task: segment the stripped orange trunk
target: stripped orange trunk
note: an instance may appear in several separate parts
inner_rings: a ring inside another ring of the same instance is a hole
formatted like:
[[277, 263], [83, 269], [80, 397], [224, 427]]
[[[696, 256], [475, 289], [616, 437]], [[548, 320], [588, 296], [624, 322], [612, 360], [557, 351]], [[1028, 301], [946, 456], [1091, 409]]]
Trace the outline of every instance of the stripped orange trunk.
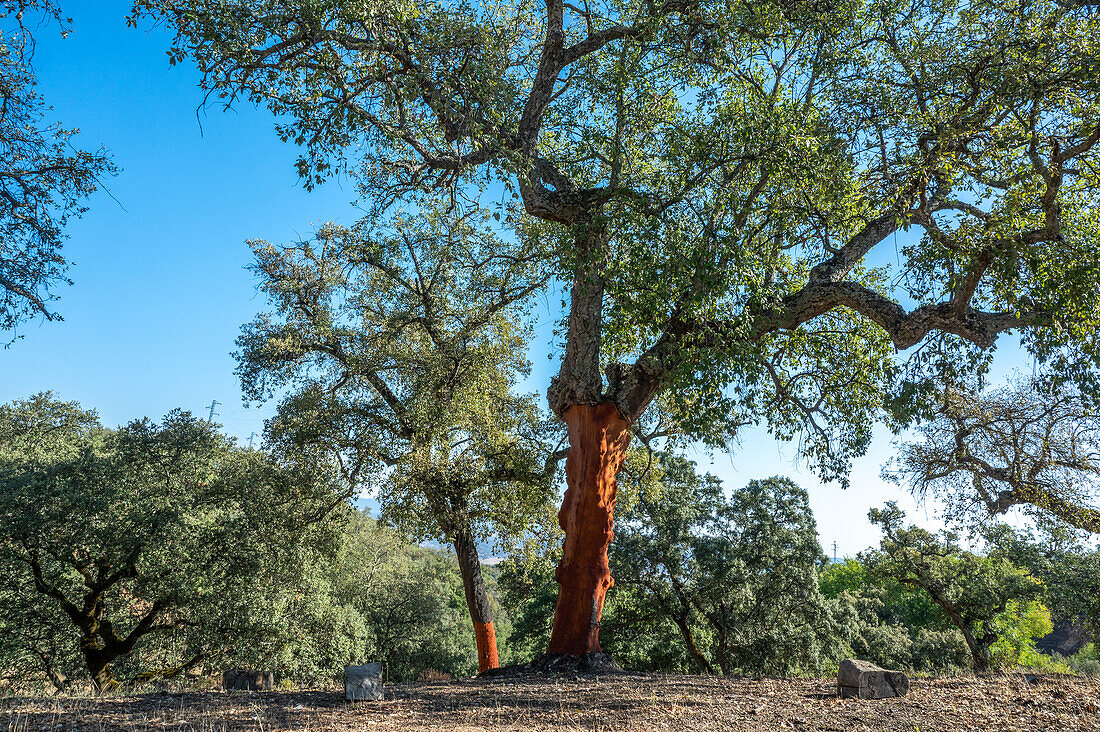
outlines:
[[492, 621], [484, 622], [474, 622], [475, 635], [478, 654], [479, 673], [499, 667], [499, 659], [494, 626]]
[[630, 439], [629, 425], [613, 403], [608, 402], [595, 405], [574, 405], [564, 412], [570, 447], [566, 462], [567, 488], [558, 518], [565, 535], [563, 556], [555, 574], [560, 587], [548, 651], [553, 654], [581, 655], [600, 651], [598, 635], [605, 594], [613, 584], [608, 562], [607, 550], [612, 538], [613, 514], [616, 496], [616, 476], [623, 462]]
[[499, 667], [499, 659], [496, 639], [491, 610], [481, 570], [476, 540], [467, 526], [456, 532], [454, 543], [468, 607], [474, 630], [477, 649], [479, 673]]

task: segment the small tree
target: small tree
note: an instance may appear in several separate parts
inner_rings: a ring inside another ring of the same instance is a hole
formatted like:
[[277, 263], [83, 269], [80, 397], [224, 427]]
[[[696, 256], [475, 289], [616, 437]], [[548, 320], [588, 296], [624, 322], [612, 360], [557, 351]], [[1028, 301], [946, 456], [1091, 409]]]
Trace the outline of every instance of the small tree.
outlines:
[[991, 648], [998, 639], [998, 628], [994, 622], [1013, 602], [1023, 603], [1041, 596], [1043, 589], [1041, 582], [1003, 557], [993, 554], [983, 556], [960, 549], [955, 534], [944, 532], [938, 537], [919, 527], [903, 527], [904, 513], [892, 502], [883, 509], [872, 509], [869, 514], [871, 521], [881, 527], [884, 533], [879, 549], [863, 553], [860, 558], [872, 576], [892, 579], [906, 586], [925, 591], [962, 635], [971, 654], [974, 670], [980, 672], [990, 670]]
[[1013, 387], [984, 392], [958, 387], [945, 388], [934, 418], [920, 427], [920, 440], [904, 444], [898, 459], [897, 479], [909, 481], [918, 497], [933, 494], [948, 501], [957, 516], [996, 517], [1018, 506], [1055, 517], [1079, 529], [1100, 534], [1100, 509], [1095, 505], [1100, 494], [1100, 417], [1091, 400], [1070, 387], [1050, 388], [1035, 379]]
[[[103, 691], [116, 685], [114, 667], [154, 636], [173, 636], [180, 661], [161, 675], [181, 671], [235, 644], [244, 644], [264, 633], [263, 599], [290, 583], [297, 547], [310, 536], [309, 525], [332, 501], [333, 492], [324, 475], [302, 466], [283, 465], [258, 452], [238, 449], [210, 425], [178, 410], [168, 414], [160, 425], [142, 419], [113, 431], [102, 427], [93, 413], [43, 394], [0, 407], [0, 564], [7, 589], [59, 625], [63, 619], [95, 688]], [[35, 643], [25, 650], [33, 654], [46, 652]], [[23, 617], [4, 620], [5, 627], [24, 621]], [[14, 609], [5, 603], [0, 616]]]
[[0, 0], [0, 197], [0, 330], [10, 330], [23, 320], [39, 315], [50, 321], [61, 318], [48, 304], [53, 298], [50, 287], [67, 281], [68, 262], [62, 257], [63, 228], [69, 219], [85, 212], [81, 201], [95, 191], [101, 177], [115, 172], [104, 151], [90, 152], [74, 148], [71, 139], [76, 132], [44, 120], [48, 109], [36, 89], [36, 80], [31, 64], [35, 42], [29, 30], [35, 19], [56, 23], [62, 36], [70, 31], [69, 23], [51, 0]]
[[550, 479], [555, 463], [544, 444], [546, 427], [532, 397], [512, 393], [518, 378], [527, 373], [526, 346], [530, 333], [523, 317], [529, 296], [544, 285], [546, 276], [538, 250], [529, 244], [510, 246], [489, 232], [479, 214], [467, 217], [428, 207], [419, 216], [380, 221], [367, 219], [349, 229], [326, 225], [313, 240], [281, 248], [253, 241], [261, 283], [275, 310], [246, 326], [239, 342], [239, 372], [248, 398], [269, 399], [277, 388], [290, 390], [267, 428], [272, 443], [293, 451], [319, 451], [335, 457], [352, 492], [373, 488], [382, 506], [381, 518], [416, 540], [432, 539], [452, 544], [457, 554], [482, 671], [499, 665], [491, 607], [481, 572], [478, 541], [490, 538], [501, 543], [520, 534], [552, 495]]
[[826, 598], [836, 600], [844, 610], [850, 611], [848, 643], [854, 655], [888, 668], [897, 668], [928, 672], [941, 672], [968, 665], [970, 654], [960, 633], [925, 592], [902, 585], [892, 578], [870, 575], [866, 567], [858, 558], [848, 558], [841, 562], [829, 564], [823, 568], [819, 578], [819, 589]]
[[711, 673], [748, 673], [785, 674], [817, 671], [835, 661], [843, 634], [832, 607], [818, 592], [817, 573], [825, 559], [819, 545], [807, 493], [787, 478], [756, 479], [726, 498], [719, 481], [712, 476], [698, 477], [691, 462], [666, 454], [662, 459], [663, 480], [659, 497], [640, 496], [619, 518], [616, 525], [617, 544], [611, 555], [621, 584], [641, 591], [645, 601], [678, 628], [685, 648], [701, 669]]

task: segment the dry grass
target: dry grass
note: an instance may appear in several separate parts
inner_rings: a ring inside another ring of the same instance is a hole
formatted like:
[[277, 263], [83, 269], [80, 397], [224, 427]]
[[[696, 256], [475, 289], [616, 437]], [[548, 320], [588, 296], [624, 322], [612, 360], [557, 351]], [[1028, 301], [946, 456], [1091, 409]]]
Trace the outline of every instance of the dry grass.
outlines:
[[904, 730], [908, 732], [1002, 730], [1100, 731], [1100, 682], [1086, 678], [1014, 675], [913, 680], [911, 694], [901, 699], [866, 701], [837, 698], [833, 680], [759, 680], [685, 676], [635, 675], [612, 677], [444, 681], [389, 686], [383, 702], [346, 703], [339, 691], [161, 693], [103, 698], [12, 698], [0, 700], [0, 719], [9, 732], [56, 732], [62, 730], [194, 730], [198, 732], [320, 730], [620, 730], [652, 732], [671, 730]]

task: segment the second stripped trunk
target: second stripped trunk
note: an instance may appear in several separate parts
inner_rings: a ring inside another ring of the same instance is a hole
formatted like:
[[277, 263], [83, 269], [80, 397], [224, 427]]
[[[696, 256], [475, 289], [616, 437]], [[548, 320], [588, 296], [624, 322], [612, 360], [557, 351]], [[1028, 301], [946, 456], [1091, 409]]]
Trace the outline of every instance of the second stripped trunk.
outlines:
[[468, 528], [464, 527], [456, 532], [454, 542], [468, 607], [474, 629], [477, 648], [479, 673], [499, 666], [499, 658], [491, 610], [480, 566], [480, 561], [474, 536]]

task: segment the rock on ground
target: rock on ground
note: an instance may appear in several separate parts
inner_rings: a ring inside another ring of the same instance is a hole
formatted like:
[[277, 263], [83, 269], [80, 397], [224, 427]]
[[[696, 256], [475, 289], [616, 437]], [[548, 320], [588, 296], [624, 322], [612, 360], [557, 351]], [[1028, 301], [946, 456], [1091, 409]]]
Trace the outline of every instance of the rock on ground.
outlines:
[[378, 701], [383, 699], [382, 674], [382, 665], [379, 661], [362, 665], [345, 667], [344, 675], [345, 679], [345, 701], [362, 701], [367, 700]]
[[838, 678], [838, 694], [842, 697], [856, 697], [862, 699], [881, 699], [905, 696], [909, 690], [909, 678], [904, 672], [886, 670], [870, 662], [853, 659], [846, 659], [840, 663]]

